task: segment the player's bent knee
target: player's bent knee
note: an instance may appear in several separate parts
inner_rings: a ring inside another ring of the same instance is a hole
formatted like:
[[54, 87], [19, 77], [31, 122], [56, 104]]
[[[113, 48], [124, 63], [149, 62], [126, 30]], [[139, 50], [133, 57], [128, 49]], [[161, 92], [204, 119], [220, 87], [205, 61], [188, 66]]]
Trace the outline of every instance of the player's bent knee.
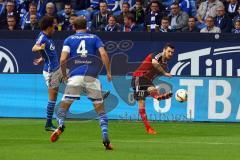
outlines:
[[67, 103], [71, 103], [76, 100], [79, 100], [80, 98], [81, 97], [74, 96], [64, 95], [62, 99], [62, 101]]
[[103, 100], [95, 100], [97, 101], [92, 101], [94, 105], [95, 104], [102, 104], [103, 102]]
[[159, 91], [153, 86], [151, 86], [147, 88], [147, 90], [150, 94], [150, 92], [154, 92]]

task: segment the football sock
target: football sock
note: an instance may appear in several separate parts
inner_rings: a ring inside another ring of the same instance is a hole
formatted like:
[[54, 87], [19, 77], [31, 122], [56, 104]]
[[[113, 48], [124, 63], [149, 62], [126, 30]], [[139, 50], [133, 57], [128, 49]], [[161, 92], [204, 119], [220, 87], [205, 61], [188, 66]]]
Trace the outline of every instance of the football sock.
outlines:
[[63, 126], [64, 125], [64, 121], [65, 121], [68, 109], [65, 109], [60, 106], [58, 109], [57, 114], [57, 119], [59, 126]]
[[49, 101], [47, 107], [47, 124], [52, 125], [52, 119], [54, 111], [54, 106], [55, 108], [56, 101]]
[[101, 127], [103, 141], [109, 141], [108, 134], [108, 119], [105, 113], [100, 113], [99, 116], [100, 127]]
[[139, 113], [146, 128], [147, 129], [151, 128], [150, 127], [150, 125], [147, 119], [147, 114], [146, 116], [145, 108], [140, 108], [139, 111]]

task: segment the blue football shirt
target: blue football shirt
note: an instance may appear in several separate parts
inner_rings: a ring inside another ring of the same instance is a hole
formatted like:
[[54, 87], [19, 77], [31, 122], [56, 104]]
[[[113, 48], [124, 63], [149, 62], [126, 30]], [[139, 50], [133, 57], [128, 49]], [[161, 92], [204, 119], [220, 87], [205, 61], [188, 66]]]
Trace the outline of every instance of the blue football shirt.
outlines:
[[39, 45], [45, 44], [45, 49], [41, 52], [42, 56], [45, 60], [44, 62], [44, 66], [43, 70], [47, 72], [51, 72], [57, 70], [59, 67], [59, 63], [57, 53], [55, 49], [55, 46], [52, 39], [48, 36], [46, 35], [42, 32], [41, 31], [36, 41], [36, 44]]
[[69, 58], [67, 63], [67, 67], [70, 71], [70, 75], [69, 76], [81, 75], [85, 75], [95, 77], [97, 77], [101, 70], [103, 65], [100, 57], [98, 53], [98, 49], [102, 47], [104, 47], [104, 45], [101, 39], [97, 36], [96, 35], [83, 32], [79, 32], [65, 39], [63, 46], [63, 51], [69, 53]]

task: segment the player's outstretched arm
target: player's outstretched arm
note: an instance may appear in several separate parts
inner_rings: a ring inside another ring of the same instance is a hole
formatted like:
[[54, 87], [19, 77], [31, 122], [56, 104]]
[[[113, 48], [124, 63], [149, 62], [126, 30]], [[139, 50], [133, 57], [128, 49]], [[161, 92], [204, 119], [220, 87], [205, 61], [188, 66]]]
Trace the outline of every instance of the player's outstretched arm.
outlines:
[[32, 49], [32, 52], [38, 52], [45, 49], [45, 44], [40, 44], [42, 45], [36, 44], [35, 44]]
[[164, 70], [162, 66], [159, 64], [157, 60], [153, 59], [152, 60], [152, 65], [165, 76], [168, 77], [172, 77], [172, 75]]
[[108, 81], [111, 81], [112, 77], [111, 74], [110, 63], [108, 55], [105, 49], [103, 48], [105, 47], [100, 47], [99, 50], [102, 61], [104, 64], [106, 68]]
[[67, 75], [66, 69], [66, 65], [69, 53], [64, 51], [61, 53], [60, 61], [61, 69], [62, 70], [63, 78], [64, 82], [66, 82], [68, 78]]

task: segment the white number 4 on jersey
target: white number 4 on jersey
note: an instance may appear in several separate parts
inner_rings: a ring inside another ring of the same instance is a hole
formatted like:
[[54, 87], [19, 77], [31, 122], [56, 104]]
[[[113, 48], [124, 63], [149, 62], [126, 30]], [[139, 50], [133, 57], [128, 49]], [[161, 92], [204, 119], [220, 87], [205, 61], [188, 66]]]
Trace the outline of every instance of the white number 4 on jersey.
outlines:
[[77, 51], [78, 55], [79, 53], [81, 57], [87, 57], [87, 55], [88, 51], [86, 49], [85, 40], [82, 40], [79, 45]]

